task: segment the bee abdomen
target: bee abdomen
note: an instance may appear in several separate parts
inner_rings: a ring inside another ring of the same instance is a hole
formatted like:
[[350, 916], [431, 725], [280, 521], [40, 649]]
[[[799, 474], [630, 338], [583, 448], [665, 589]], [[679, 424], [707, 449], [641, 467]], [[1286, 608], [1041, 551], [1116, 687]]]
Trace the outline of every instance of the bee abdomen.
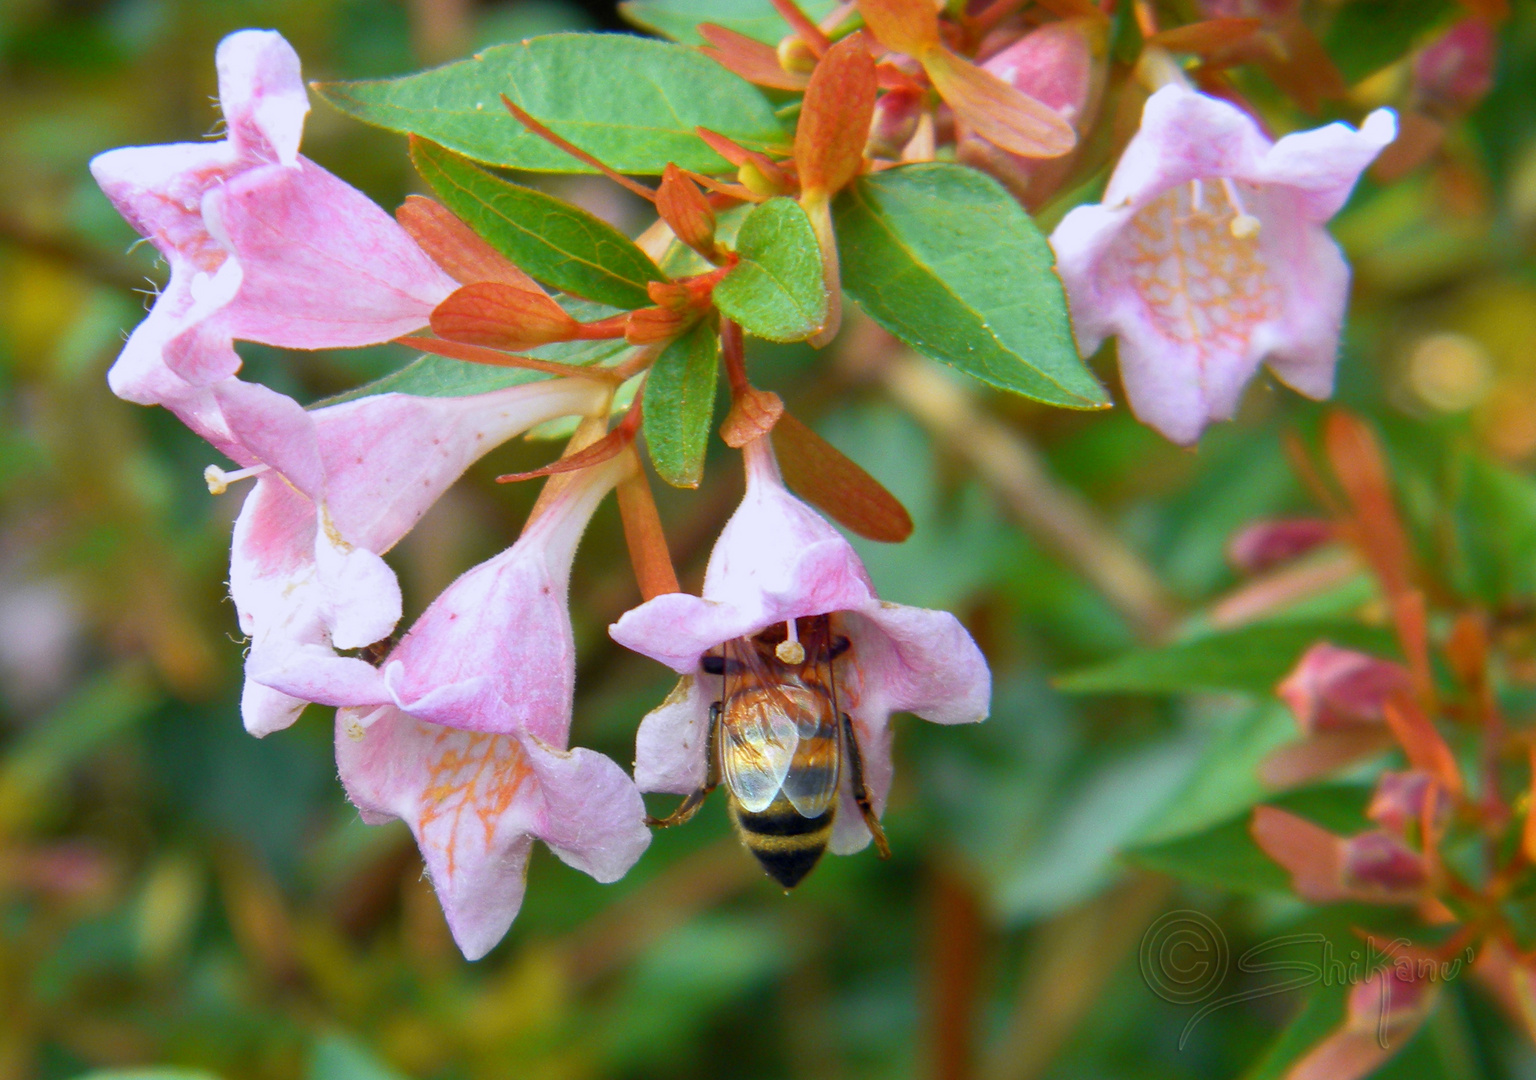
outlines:
[[793, 888], [813, 869], [830, 841], [835, 814], [830, 810], [815, 818], [802, 817], [785, 796], [781, 795], [763, 811], [754, 813], [743, 810], [733, 803], [731, 817], [744, 844], [758, 860], [769, 875], [787, 889]]

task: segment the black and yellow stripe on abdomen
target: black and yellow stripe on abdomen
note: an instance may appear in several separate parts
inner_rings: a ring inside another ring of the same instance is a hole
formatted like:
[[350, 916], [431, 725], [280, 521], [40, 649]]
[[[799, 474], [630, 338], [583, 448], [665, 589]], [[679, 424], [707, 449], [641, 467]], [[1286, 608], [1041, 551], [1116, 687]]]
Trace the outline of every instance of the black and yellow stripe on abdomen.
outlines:
[[743, 810], [732, 801], [731, 818], [743, 843], [759, 861], [767, 873], [787, 889], [796, 886], [816, 864], [830, 841], [834, 816], [832, 808], [817, 818], [804, 818], [782, 793], [765, 810], [755, 813]]

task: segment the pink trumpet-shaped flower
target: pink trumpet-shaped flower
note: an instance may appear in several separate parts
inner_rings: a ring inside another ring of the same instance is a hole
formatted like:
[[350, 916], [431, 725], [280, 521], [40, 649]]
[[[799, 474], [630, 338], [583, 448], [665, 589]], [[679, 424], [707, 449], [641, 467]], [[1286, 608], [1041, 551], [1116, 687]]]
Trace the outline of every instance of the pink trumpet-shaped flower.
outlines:
[[339, 656], [335, 650], [361, 648], [388, 637], [401, 616], [399, 583], [380, 555], [395, 545], [470, 464], [514, 435], [553, 417], [599, 411], [606, 403], [608, 388], [594, 381], [562, 377], [466, 397], [436, 398], [383, 394], [309, 411], [267, 388], [231, 380], [217, 389], [230, 430], [262, 472], [235, 525], [230, 585], [243, 631], [251, 638], [243, 712], [247, 729], [260, 736], [290, 725], [309, 700], [344, 705], [386, 702], [380, 673], [364, 660]]
[[349, 797], [371, 825], [402, 818], [414, 833], [456, 942], [469, 960], [481, 958], [501, 939], [517, 914], [523, 898], [528, 857], [535, 838], [543, 841], [565, 862], [606, 884], [623, 876], [650, 843], [643, 801], [632, 779], [611, 759], [588, 749], [567, 750], [526, 732], [499, 734], [463, 730], [417, 721], [391, 706], [382, 709], [365, 730], [359, 723], [367, 708], [338, 710], [335, 746], [340, 775]]
[[216, 387], [240, 369], [231, 341], [241, 339], [294, 348], [346, 347], [384, 342], [427, 324], [431, 309], [457, 287], [388, 215], [361, 193], [297, 153], [308, 103], [296, 53], [273, 31], [242, 31], [224, 38], [217, 51], [220, 96], [229, 135], [219, 142], [121, 148], [100, 154], [91, 163], [92, 173], [117, 210], [167, 258], [171, 272], [168, 284], [109, 372], [109, 382], [117, 395], [144, 404], [164, 404], [215, 445], [245, 463], [223, 421]]
[[1318, 400], [1331, 394], [1349, 280], [1348, 266], [1324, 226], [1345, 202], [1360, 173], [1395, 136], [1396, 122], [1389, 110], [1374, 111], [1358, 131], [1337, 123], [1270, 141], [1251, 118], [1230, 103], [1171, 84], [1148, 99], [1140, 129], [1124, 151], [1100, 204], [1078, 207], [1065, 217], [1051, 237], [1082, 351], [1094, 352], [1108, 335], [1118, 336], [1121, 373], [1131, 408], [1139, 418], [1180, 444], [1193, 443], [1211, 420], [1232, 418], [1246, 383], [1265, 362], [1282, 382]]
[[[884, 809], [892, 777], [890, 714], [907, 710], [934, 722], [950, 724], [984, 720], [989, 706], [990, 676], [984, 656], [954, 615], [880, 601], [859, 558], [842, 534], [785, 489], [766, 436], [746, 445], [747, 491], [741, 505], [724, 528], [709, 561], [701, 598], [679, 593], [658, 596], [625, 614], [609, 631], [616, 641], [692, 677], [700, 671], [701, 656], [728, 641], [798, 617], [833, 613], [851, 648], [837, 662], [837, 694], [851, 716], [864, 760], [864, 774], [877, 813]], [[705, 738], [711, 701], [717, 696], [706, 680], [686, 679], [672, 696], [643, 720], [637, 738], [635, 774], [640, 790], [686, 794], [700, 786], [706, 777]], [[841, 803], [830, 848], [840, 855], [861, 849], [871, 838], [852, 797], [845, 768]]]
[[464, 574], [435, 601], [385, 662], [376, 686], [361, 698], [391, 703], [338, 709], [335, 753], [347, 794], [370, 822], [402, 817], [417, 838], [456, 941], [471, 960], [483, 955], [505, 934], [521, 903], [528, 854], [534, 837], [543, 840], [566, 862], [606, 883], [622, 876], [650, 843], [643, 802], [635, 785], [618, 765], [589, 749], [567, 750], [574, 681], [575, 653], [566, 595], [574, 548], [599, 501], [634, 463], [627, 454], [573, 476], [511, 549]]

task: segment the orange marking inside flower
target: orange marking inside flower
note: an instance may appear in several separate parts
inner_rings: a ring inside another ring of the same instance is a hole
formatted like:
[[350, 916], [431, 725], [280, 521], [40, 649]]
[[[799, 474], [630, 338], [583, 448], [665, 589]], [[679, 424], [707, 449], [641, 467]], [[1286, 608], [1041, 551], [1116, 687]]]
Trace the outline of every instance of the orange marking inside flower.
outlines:
[[[487, 850], [491, 847], [499, 820], [532, 773], [522, 746], [510, 736], [438, 727], [432, 737], [438, 756], [428, 767], [428, 779], [422, 791], [417, 831], [423, 843], [431, 843], [446, 856], [446, 873], [451, 877], [455, 871], [457, 846], [461, 837], [461, 825], [479, 821]], [[466, 823], [465, 814], [472, 815]]]
[[1260, 253], [1256, 220], [1232, 200], [1236, 185], [1196, 181], [1169, 190], [1140, 210], [1130, 222], [1128, 259], [1133, 285], [1161, 334], [1194, 350], [1202, 366], [1215, 356], [1245, 353], [1254, 328], [1279, 314], [1279, 291]]

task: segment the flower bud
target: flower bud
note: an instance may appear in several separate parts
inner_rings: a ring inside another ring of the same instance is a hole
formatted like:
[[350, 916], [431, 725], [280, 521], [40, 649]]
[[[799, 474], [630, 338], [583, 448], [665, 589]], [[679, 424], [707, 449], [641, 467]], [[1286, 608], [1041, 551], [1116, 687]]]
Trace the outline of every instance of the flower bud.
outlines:
[[893, 90], [881, 96], [876, 105], [865, 153], [871, 157], [900, 158], [903, 150], [916, 133], [921, 113], [923, 94], [917, 90]]
[[1417, 770], [1409, 770], [1400, 772], [1386, 772], [1380, 778], [1367, 811], [1367, 817], [1398, 835], [1405, 835], [1409, 824], [1422, 821], [1426, 805], [1432, 798], [1431, 825], [1439, 826], [1449, 815], [1451, 807], [1450, 796], [1431, 774]]
[[1320, 519], [1273, 519], [1254, 523], [1237, 532], [1229, 541], [1226, 552], [1229, 563], [1238, 571], [1247, 574], [1256, 574], [1297, 558], [1330, 540], [1333, 535], [1331, 523]]
[[1411, 849], [1398, 837], [1384, 830], [1373, 830], [1348, 839], [1344, 842], [1342, 870], [1343, 883], [1350, 892], [1361, 897], [1391, 902], [1395, 900], [1408, 901], [1416, 899], [1430, 878], [1423, 856]]
[[1475, 107], [1492, 87], [1498, 41], [1491, 27], [1481, 19], [1467, 18], [1457, 23], [1415, 56], [1412, 68], [1414, 88], [1428, 105], [1455, 114], [1463, 113]]
[[1288, 704], [1303, 732], [1325, 731], [1361, 724], [1383, 723], [1383, 704], [1394, 695], [1411, 690], [1410, 676], [1402, 665], [1322, 642], [1309, 648], [1292, 672], [1277, 688], [1277, 694]]
[[[1104, 83], [1106, 47], [1103, 26], [1089, 19], [1069, 19], [1042, 25], [987, 60], [981, 67], [1012, 87], [1056, 112], [1080, 135], [1090, 127], [1096, 117]], [[1074, 152], [1057, 158], [1022, 157], [996, 148], [962, 126], [956, 151], [960, 160], [993, 174], [1031, 207], [1037, 207], [1065, 181], [1077, 157]]]

